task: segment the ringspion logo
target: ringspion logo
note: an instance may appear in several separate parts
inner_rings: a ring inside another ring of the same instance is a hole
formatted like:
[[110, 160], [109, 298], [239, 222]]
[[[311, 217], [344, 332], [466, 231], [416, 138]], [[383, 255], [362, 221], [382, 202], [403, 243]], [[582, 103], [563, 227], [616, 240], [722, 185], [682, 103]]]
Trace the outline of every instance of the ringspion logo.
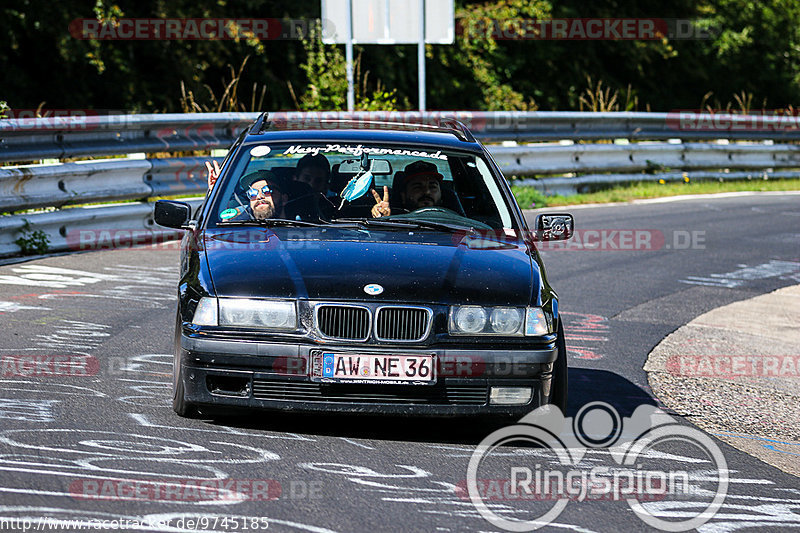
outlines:
[[[574, 417], [565, 418], [558, 407], [546, 406], [536, 409], [514, 424], [490, 433], [475, 449], [468, 466], [466, 481], [456, 485], [457, 496], [469, 499], [481, 516], [495, 527], [508, 531], [522, 532], [535, 530], [553, 523], [568, 505], [579, 505], [583, 502], [599, 500], [623, 501], [648, 526], [665, 531], [684, 531], [701, 526], [714, 517], [724, 503], [729, 483], [727, 462], [719, 447], [708, 435], [693, 427], [677, 423], [669, 416], [651, 405], [641, 405], [629, 417], [623, 418], [615, 408], [605, 402], [592, 402], [582, 407]], [[680, 502], [682, 512], [678, 520], [666, 520], [659, 513], [663, 503]], [[521, 442], [530, 453], [518, 454], [508, 448], [515, 442]], [[686, 464], [702, 465], [703, 476], [687, 470]], [[513, 507], [496, 503], [514, 501]]]

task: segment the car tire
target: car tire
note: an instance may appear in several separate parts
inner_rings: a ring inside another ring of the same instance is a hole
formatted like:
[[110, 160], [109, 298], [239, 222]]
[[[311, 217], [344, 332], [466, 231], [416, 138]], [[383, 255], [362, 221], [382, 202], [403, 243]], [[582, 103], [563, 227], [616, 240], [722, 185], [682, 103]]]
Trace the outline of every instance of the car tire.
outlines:
[[196, 406], [186, 401], [185, 397], [184, 378], [181, 366], [180, 358], [181, 348], [180, 344], [181, 326], [180, 314], [176, 317], [174, 355], [173, 360], [173, 409], [179, 416], [187, 418], [198, 418], [199, 412]]
[[559, 320], [557, 346], [558, 351], [556, 360], [554, 363], [551, 387], [550, 404], [559, 407], [566, 417], [566, 411], [568, 396], [568, 376], [567, 353], [563, 326]]

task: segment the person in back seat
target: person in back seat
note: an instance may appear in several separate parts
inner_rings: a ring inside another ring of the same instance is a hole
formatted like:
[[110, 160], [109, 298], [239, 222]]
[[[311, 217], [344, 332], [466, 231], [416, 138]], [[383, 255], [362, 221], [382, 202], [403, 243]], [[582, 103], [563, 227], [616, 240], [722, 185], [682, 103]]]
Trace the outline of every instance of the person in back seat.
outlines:
[[298, 161], [293, 178], [295, 181], [308, 184], [314, 192], [318, 195], [317, 202], [322, 216], [327, 219], [331, 218], [335, 210], [337, 195], [330, 191], [331, 167], [327, 158], [321, 154], [314, 155], [310, 154], [306, 154]]
[[[308, 184], [314, 191], [321, 194], [326, 197], [330, 195], [329, 187], [330, 175], [330, 164], [325, 156], [321, 154], [314, 155], [307, 154], [299, 160], [292, 176], [293, 180]], [[213, 188], [221, 170], [218, 163], [214, 160], [205, 162], [208, 175], [208, 183], [209, 189]]]
[[[406, 166], [400, 179], [393, 184], [393, 194], [399, 194], [401, 201], [402, 209], [408, 212], [425, 207], [437, 207], [442, 205], [442, 185], [443, 177], [434, 164], [426, 161], [417, 161]], [[377, 203], [372, 207], [371, 212], [373, 218], [392, 215], [392, 208], [390, 204], [388, 187], [384, 187], [384, 193], [382, 198], [373, 188], [371, 191]]]
[[306, 154], [298, 161], [294, 175], [294, 180], [308, 184], [314, 191], [327, 197], [329, 190], [330, 173], [331, 169], [330, 164], [326, 157], [321, 154], [314, 155], [310, 154]]

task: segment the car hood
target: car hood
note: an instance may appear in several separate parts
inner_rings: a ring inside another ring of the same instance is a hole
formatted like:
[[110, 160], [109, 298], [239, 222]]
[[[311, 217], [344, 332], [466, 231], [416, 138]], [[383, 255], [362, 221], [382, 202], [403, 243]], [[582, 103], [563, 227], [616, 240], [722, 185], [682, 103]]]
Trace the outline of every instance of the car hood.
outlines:
[[[427, 231], [404, 232], [327, 228], [268, 228], [248, 227], [206, 230], [202, 239], [215, 292], [222, 297], [271, 297], [319, 300], [349, 300], [421, 303], [426, 302], [524, 306], [539, 300], [541, 277], [536, 263], [532, 261], [523, 242], [500, 235], [482, 236], [463, 233], [450, 234]], [[370, 284], [380, 284], [384, 290], [381, 295], [367, 295], [364, 288]]]

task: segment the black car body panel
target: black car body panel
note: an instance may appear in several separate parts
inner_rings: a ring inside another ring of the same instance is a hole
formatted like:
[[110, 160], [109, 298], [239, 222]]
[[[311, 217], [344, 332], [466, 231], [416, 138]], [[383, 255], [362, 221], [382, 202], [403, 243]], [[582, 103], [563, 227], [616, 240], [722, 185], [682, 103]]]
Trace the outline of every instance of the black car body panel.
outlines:
[[209, 230], [205, 232], [206, 253], [217, 296], [252, 297], [269, 294], [288, 298], [369, 301], [362, 288], [373, 282], [386, 288], [380, 299], [395, 302], [435, 301], [445, 304], [462, 304], [526, 306], [531, 302], [539, 306], [541, 289], [539, 272], [522, 243], [511, 241], [496, 249], [471, 248], [462, 233], [451, 235], [420, 231], [413, 235], [394, 232], [325, 228], [302, 232], [289, 228], [237, 228], [229, 230]]

